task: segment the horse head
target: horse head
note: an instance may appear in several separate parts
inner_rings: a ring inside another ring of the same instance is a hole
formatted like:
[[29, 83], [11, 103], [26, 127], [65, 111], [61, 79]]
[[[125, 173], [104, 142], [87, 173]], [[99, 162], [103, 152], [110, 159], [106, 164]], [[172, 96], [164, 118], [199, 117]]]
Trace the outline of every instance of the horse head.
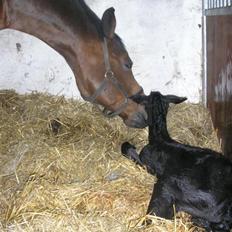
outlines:
[[77, 85], [83, 98], [95, 104], [103, 106], [105, 114], [109, 116], [114, 116], [119, 115], [124, 121], [127, 126], [141, 128], [146, 126], [146, 119], [147, 115], [143, 106], [133, 101], [133, 97], [143, 94], [143, 90], [134, 77], [132, 71], [132, 62], [121, 39], [115, 32], [116, 24], [116, 20], [113, 7], [104, 12], [102, 19], [99, 19], [96, 15], [86, 4], [84, 0], [66, 1], [68, 0], [21, 0], [19, 5], [17, 0], [0, 0], [0, 29], [9, 28], [21, 31], [32, 35], [42, 40], [53, 48], [63, 56], [73, 71], [75, 76]]
[[[95, 77], [89, 87], [92, 85], [92, 89], [88, 88], [89, 96], [83, 96], [84, 99], [94, 103], [102, 105], [105, 109], [104, 111], [106, 116], [114, 116], [119, 115], [127, 126], [141, 128], [146, 127], [146, 120], [147, 116], [143, 106], [136, 103], [133, 98], [139, 95], [144, 95], [143, 90], [134, 77], [132, 70], [133, 63], [120, 37], [115, 33], [116, 23], [116, 18], [114, 12], [114, 8], [110, 8], [105, 11], [101, 20], [100, 45], [97, 50], [98, 54], [98, 60], [95, 60], [95, 66], [98, 70], [95, 70]], [[99, 59], [100, 56], [103, 59]]]

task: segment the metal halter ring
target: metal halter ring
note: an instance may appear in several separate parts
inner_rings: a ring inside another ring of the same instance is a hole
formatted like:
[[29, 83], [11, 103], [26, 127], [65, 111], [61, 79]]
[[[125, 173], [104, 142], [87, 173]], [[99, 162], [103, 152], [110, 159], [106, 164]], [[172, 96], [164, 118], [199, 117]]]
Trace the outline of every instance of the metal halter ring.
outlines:
[[106, 78], [110, 79], [114, 79], [115, 75], [114, 77], [114, 74], [112, 70], [108, 70], [108, 72], [107, 70], [104, 76]]

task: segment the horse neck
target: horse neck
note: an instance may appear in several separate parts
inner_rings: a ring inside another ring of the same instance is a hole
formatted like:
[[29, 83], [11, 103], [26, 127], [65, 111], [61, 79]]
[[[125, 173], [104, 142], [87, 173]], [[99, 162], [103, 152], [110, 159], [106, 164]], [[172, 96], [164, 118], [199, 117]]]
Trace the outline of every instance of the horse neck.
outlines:
[[[97, 30], [94, 25], [88, 22], [86, 13], [83, 7], [87, 7], [83, 0], [76, 1], [62, 0], [55, 0], [57, 1], [49, 0], [44, 1], [36, 0], [20, 0], [20, 4], [18, 0], [5, 0], [6, 7], [5, 8], [7, 12], [5, 12], [7, 20], [5, 28], [8, 28], [18, 30], [34, 36], [38, 38], [46, 43], [64, 57], [67, 62], [73, 71], [76, 78], [77, 84], [82, 94], [85, 94], [80, 81], [82, 75], [79, 61], [85, 54], [84, 50], [88, 42], [88, 38], [95, 39], [99, 37]], [[86, 31], [89, 33], [87, 36]]]

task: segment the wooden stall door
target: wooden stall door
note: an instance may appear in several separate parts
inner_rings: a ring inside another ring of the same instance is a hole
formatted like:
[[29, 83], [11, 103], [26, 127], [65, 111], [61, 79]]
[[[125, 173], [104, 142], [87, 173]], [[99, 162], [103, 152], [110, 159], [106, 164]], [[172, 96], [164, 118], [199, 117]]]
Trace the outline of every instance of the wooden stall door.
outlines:
[[217, 16], [217, 9], [207, 15], [206, 16], [206, 34], [207, 46], [206, 44], [207, 56], [207, 105], [211, 112], [212, 118], [214, 125], [218, 132], [218, 135], [221, 141], [223, 153], [232, 160], [232, 9], [227, 8], [226, 13], [222, 15], [222, 9]]

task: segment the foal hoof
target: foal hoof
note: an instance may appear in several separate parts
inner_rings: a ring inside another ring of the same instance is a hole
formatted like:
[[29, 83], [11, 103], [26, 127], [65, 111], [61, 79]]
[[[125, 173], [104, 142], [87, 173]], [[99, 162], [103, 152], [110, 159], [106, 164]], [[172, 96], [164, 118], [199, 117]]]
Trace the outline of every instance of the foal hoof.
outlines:
[[152, 220], [148, 218], [144, 219], [144, 221], [142, 222], [142, 226], [147, 227], [145, 226], [150, 226], [152, 224]]
[[128, 150], [132, 148], [133, 149], [137, 149], [135, 147], [128, 142], [124, 142], [121, 147], [121, 153], [125, 155], [126, 155], [128, 154]]

